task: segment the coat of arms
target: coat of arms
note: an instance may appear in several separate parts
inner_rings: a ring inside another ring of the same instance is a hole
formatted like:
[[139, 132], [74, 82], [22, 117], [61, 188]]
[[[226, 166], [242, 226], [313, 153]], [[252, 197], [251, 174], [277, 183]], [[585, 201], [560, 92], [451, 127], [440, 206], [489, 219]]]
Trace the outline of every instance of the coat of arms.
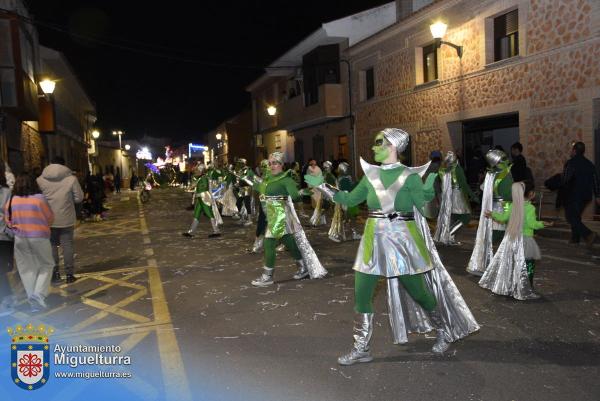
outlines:
[[34, 327], [31, 323], [24, 327], [18, 325], [13, 329], [12, 327], [7, 329], [8, 333], [11, 337], [11, 374], [13, 382], [18, 386], [26, 390], [35, 390], [47, 383], [50, 375], [50, 345], [47, 338], [54, 332], [53, 328], [42, 325]]

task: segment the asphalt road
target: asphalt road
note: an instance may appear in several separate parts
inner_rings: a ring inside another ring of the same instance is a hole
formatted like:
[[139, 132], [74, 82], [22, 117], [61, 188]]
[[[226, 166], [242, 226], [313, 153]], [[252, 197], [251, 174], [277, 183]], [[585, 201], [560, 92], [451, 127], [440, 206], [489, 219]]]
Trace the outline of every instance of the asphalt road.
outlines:
[[[130, 351], [136, 358], [135, 370], [143, 385], [126, 387], [132, 399], [217, 400], [538, 400], [600, 400], [599, 368], [600, 364], [600, 267], [585, 247], [574, 247], [559, 239], [538, 238], [544, 259], [538, 266], [535, 285], [542, 299], [524, 302], [493, 295], [477, 286], [477, 280], [465, 271], [475, 233], [473, 228], [461, 232], [462, 247], [440, 248], [443, 261], [482, 328], [479, 332], [455, 344], [445, 356], [434, 356], [430, 351], [435, 335], [413, 335], [407, 345], [392, 345], [387, 317], [383, 282], [376, 297], [376, 328], [372, 343], [373, 363], [340, 368], [335, 360], [352, 346], [353, 273], [351, 269], [358, 242], [334, 243], [327, 239], [325, 228], [306, 230], [315, 250], [330, 273], [325, 279], [293, 281], [294, 263], [285, 252], [278, 254], [274, 287], [254, 289], [249, 282], [261, 273], [262, 257], [244, 251], [252, 244], [254, 227], [242, 227], [226, 217], [223, 238], [206, 239], [210, 225], [204, 220], [198, 237], [189, 240], [179, 234], [188, 228], [192, 213], [185, 210], [192, 196], [179, 190], [154, 190], [150, 202], [141, 206], [133, 192], [113, 198], [108, 221], [79, 226], [77, 238], [78, 268], [86, 280], [54, 289], [52, 305], [60, 310], [36, 319], [52, 323], [68, 335], [98, 341], [98, 337], [131, 345]], [[115, 276], [132, 284], [99, 289]], [[93, 299], [94, 314], [86, 312], [91, 303], [80, 300]], [[22, 310], [13, 319], [26, 319]]]

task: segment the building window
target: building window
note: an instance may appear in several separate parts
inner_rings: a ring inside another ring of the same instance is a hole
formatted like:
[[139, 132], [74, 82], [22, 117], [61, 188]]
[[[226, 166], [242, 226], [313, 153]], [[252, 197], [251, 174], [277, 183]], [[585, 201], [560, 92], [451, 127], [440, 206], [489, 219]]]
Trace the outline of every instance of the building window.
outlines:
[[372, 67], [365, 71], [365, 100], [369, 100], [375, 96], [375, 85], [374, 68]]
[[494, 61], [498, 61], [516, 56], [519, 54], [518, 38], [518, 9], [514, 10], [495, 18], [494, 19]]
[[424, 83], [436, 80], [438, 79], [437, 56], [437, 48], [435, 44], [431, 44], [431, 45], [423, 47], [422, 54], [423, 52], [423, 81]]

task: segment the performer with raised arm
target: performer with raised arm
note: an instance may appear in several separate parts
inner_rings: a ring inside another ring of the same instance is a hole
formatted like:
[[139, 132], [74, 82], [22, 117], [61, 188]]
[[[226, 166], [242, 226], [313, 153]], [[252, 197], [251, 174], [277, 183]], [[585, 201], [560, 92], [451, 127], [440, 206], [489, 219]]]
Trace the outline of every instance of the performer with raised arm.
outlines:
[[407, 333], [412, 332], [424, 333], [435, 329], [438, 337], [431, 351], [438, 354], [445, 352], [451, 343], [480, 328], [455, 285], [441, 262], [422, 212], [423, 204], [434, 197], [433, 183], [436, 176], [430, 176], [424, 185], [419, 174], [425, 171], [428, 165], [417, 168], [405, 167], [398, 159], [409, 143], [409, 135], [405, 131], [394, 128], [386, 128], [375, 136], [374, 158], [381, 166], [371, 165], [360, 159], [365, 175], [351, 193], [333, 191], [326, 184], [314, 182], [322, 192], [327, 193], [337, 202], [350, 206], [356, 205], [366, 200], [369, 208], [369, 215], [354, 265], [355, 275], [355, 310], [354, 345], [350, 352], [340, 357], [337, 363], [345, 365], [371, 361], [370, 344], [374, 326], [373, 298], [378, 280], [382, 276], [388, 279], [388, 296], [389, 316], [395, 343], [407, 343]]
[[[267, 222], [264, 244], [264, 261], [263, 274], [251, 282], [252, 285], [260, 287], [268, 286], [273, 284], [273, 275], [275, 264], [277, 243], [282, 242], [296, 262], [298, 269], [293, 278], [299, 280], [307, 277], [316, 278], [324, 277], [328, 273], [322, 266], [308, 241], [296, 214], [293, 204], [300, 196], [295, 182], [288, 171], [283, 172], [283, 152], [274, 152], [269, 157], [270, 176], [264, 183], [256, 177], [245, 177], [248, 181], [252, 182], [255, 189], [262, 190], [261, 200], [264, 204]], [[259, 189], [262, 184], [263, 188]]]
[[211, 194], [209, 187], [209, 178], [206, 172], [206, 168], [203, 163], [199, 163], [195, 172], [198, 177], [192, 203], [194, 204], [194, 218], [189, 230], [181, 235], [188, 237], [193, 237], [195, 234], [199, 225], [201, 215], [203, 215], [210, 219], [213, 232], [207, 237], [211, 238], [220, 236], [221, 234], [218, 226], [223, 223], [215, 202]]
[[[330, 228], [328, 235], [331, 240], [337, 242], [347, 241], [346, 230], [346, 226], [350, 226], [352, 240], [356, 240], [362, 237], [356, 232], [355, 223], [356, 218], [359, 212], [358, 206], [354, 206], [348, 207], [337, 202], [334, 207], [334, 211]], [[354, 185], [350, 171], [350, 165], [346, 162], [341, 162], [338, 166], [337, 170], [338, 176], [335, 182], [335, 186], [340, 190], [349, 192], [353, 189]], [[325, 178], [325, 183], [331, 184], [326, 180]]]
[[502, 239], [506, 225], [489, 219], [485, 215], [486, 211], [491, 210], [498, 213], [503, 213], [505, 209], [512, 198], [511, 191], [511, 186], [513, 182], [510, 170], [510, 166], [506, 154], [500, 150], [494, 149], [488, 151], [485, 156], [488, 168], [484, 181], [482, 191], [481, 211], [475, 243], [472, 254], [467, 267], [467, 272], [478, 276], [482, 276], [493, 257], [493, 243]]
[[445, 245], [460, 245], [455, 240], [454, 235], [461, 226], [468, 224], [471, 216], [471, 209], [469, 201], [478, 201], [476, 197], [468, 185], [464, 171], [458, 162], [456, 155], [452, 151], [448, 151], [441, 167], [438, 173], [442, 183], [442, 198], [435, 233], [433, 237], [435, 241]]

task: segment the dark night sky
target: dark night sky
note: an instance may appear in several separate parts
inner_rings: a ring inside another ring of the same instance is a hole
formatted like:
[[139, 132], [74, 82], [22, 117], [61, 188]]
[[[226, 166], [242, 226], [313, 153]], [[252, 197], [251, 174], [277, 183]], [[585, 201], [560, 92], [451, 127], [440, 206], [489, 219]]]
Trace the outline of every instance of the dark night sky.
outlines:
[[[40, 43], [64, 53], [97, 107], [99, 127], [104, 130], [122, 129], [130, 139], [145, 134], [170, 137], [176, 140], [202, 140], [204, 134], [225, 119], [236, 114], [250, 103], [245, 87], [263, 73], [259, 67], [267, 65], [323, 23], [389, 2], [384, 0], [315, 0], [293, 1], [282, 0], [198, 1], [160, 2], [120, 0], [63, 0], [59, 1], [29, 0], [27, 4], [32, 15], [37, 20]], [[228, 65], [224, 67], [208, 66], [182, 59], [213, 62]], [[134, 48], [154, 55], [146, 55], [127, 48]], [[102, 44], [86, 38], [96, 38], [109, 44]]]

